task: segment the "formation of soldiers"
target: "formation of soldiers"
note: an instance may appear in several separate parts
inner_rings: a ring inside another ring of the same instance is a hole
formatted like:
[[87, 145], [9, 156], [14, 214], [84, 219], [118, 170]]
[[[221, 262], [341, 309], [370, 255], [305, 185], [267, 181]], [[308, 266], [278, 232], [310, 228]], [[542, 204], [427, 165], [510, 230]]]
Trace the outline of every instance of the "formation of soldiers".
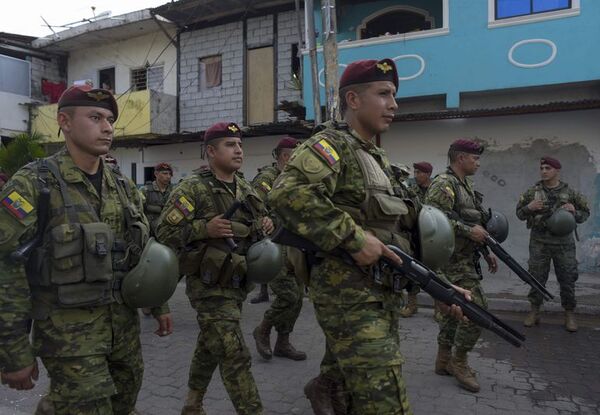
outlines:
[[[494, 274], [498, 266], [496, 257], [484, 247], [490, 215], [470, 178], [479, 170], [482, 144], [462, 138], [453, 142], [448, 151], [448, 170], [432, 178], [433, 166], [426, 161], [414, 163], [414, 183], [409, 183], [407, 168], [391, 164], [383, 150], [375, 145], [374, 138], [388, 129], [397, 109], [398, 74], [392, 59], [358, 61], [348, 65], [340, 80], [340, 97], [343, 120], [323, 123], [305, 143], [285, 136], [273, 151], [275, 163], [262, 169], [251, 183], [239, 172], [243, 162], [242, 132], [234, 122], [219, 122], [205, 132], [202, 151], [209, 164], [174, 186], [170, 185], [173, 169], [167, 162], [155, 166], [155, 180], [140, 191], [103, 157], [109, 152], [118, 106], [110, 91], [83, 86], [70, 87], [58, 102], [58, 123], [65, 137], [65, 150], [25, 166], [7, 182], [0, 195], [0, 367], [2, 383], [19, 390], [32, 389], [38, 376], [38, 356], [48, 371], [51, 387], [38, 406], [36, 414], [134, 414], [143, 372], [137, 307], [157, 319], [159, 337], [172, 334], [172, 317], [166, 302], [180, 276], [185, 276], [186, 294], [196, 312], [200, 330], [189, 371], [188, 390], [181, 414], [204, 414], [203, 398], [216, 368], [238, 414], [263, 414], [259, 390], [251, 371], [251, 357], [240, 328], [241, 311], [257, 270], [277, 268], [269, 285], [276, 296], [253, 335], [259, 355], [268, 360], [274, 355], [295, 360], [306, 360], [306, 353], [296, 350], [290, 340], [307, 289], [327, 345], [318, 374], [303, 389], [317, 415], [364, 414], [411, 414], [402, 371], [403, 357], [400, 351], [399, 318], [417, 313], [417, 285], [400, 280], [409, 297], [405, 304], [396, 282], [377, 265], [382, 258], [400, 265], [402, 261], [388, 244], [419, 258], [418, 220], [423, 204], [443, 211], [454, 233], [455, 246], [450, 260], [435, 271], [465, 298], [485, 308], [486, 298], [481, 286], [480, 255]], [[574, 287], [577, 275], [572, 224], [585, 222], [590, 212], [584, 197], [560, 180], [561, 163], [553, 157], [541, 158], [541, 180], [520, 197], [516, 214], [531, 230], [529, 269], [539, 282], [546, 283], [551, 260], [555, 264], [567, 330], [576, 332]], [[454, 377], [461, 387], [476, 393], [480, 387], [467, 359], [482, 329], [464, 318], [461, 308], [438, 303], [436, 315], [440, 326], [435, 374]], [[277, 228], [284, 228], [314, 244], [316, 253], [263, 243]], [[532, 307], [524, 325], [539, 324], [542, 298], [533, 290], [529, 296]], [[273, 327], [278, 335], [273, 349], [270, 336]]]

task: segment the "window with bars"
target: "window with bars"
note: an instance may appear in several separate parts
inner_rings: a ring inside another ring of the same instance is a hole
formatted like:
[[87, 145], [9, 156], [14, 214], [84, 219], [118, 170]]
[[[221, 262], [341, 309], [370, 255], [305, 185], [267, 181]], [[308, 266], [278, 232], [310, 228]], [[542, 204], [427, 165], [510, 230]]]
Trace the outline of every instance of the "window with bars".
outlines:
[[202, 91], [222, 85], [222, 55], [215, 55], [202, 58], [199, 59], [199, 90]]
[[152, 66], [134, 69], [131, 70], [131, 91], [137, 91], [149, 89], [156, 91], [162, 92], [164, 80], [163, 77], [163, 65]]
[[572, 8], [572, 0], [496, 0], [495, 9], [495, 13], [496, 19], [502, 19], [548, 12], [560, 10], [564, 10]]

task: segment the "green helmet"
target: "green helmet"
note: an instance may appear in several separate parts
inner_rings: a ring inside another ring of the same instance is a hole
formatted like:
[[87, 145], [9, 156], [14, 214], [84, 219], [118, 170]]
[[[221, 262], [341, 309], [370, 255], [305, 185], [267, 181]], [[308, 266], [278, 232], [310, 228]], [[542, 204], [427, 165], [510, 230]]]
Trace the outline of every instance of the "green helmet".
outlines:
[[272, 242], [270, 238], [266, 238], [249, 247], [246, 257], [247, 271], [247, 278], [249, 282], [264, 284], [273, 280], [281, 271], [284, 265], [281, 246]]
[[491, 210], [491, 216], [486, 225], [486, 229], [492, 238], [494, 238], [497, 242], [501, 243], [505, 241], [508, 235], [509, 231], [509, 224], [507, 219], [505, 215], [499, 211]]
[[418, 218], [418, 223], [421, 252], [421, 261], [429, 267], [434, 269], [439, 268], [447, 263], [454, 251], [455, 245], [455, 240], [454, 231], [446, 215], [439, 209], [429, 205], [423, 205]]
[[177, 256], [171, 248], [158, 242], [154, 238], [150, 238], [145, 246], [138, 263], [124, 278], [121, 287], [121, 295], [126, 305], [135, 308], [145, 308], [158, 307], [165, 303], [173, 294], [179, 279], [179, 268]]
[[565, 236], [569, 234], [575, 230], [576, 226], [576, 222], [573, 214], [568, 211], [564, 209], [557, 209], [550, 217], [547, 221], [547, 226], [549, 230], [553, 235], [558, 236]]

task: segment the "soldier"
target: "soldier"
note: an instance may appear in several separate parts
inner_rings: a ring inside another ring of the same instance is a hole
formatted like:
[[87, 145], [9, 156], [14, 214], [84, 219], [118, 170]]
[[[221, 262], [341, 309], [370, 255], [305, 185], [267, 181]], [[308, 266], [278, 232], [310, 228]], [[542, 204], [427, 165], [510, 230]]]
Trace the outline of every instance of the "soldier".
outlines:
[[[433, 168], [430, 163], [424, 161], [413, 164], [415, 182], [410, 187], [410, 189], [414, 195], [418, 198], [420, 202], [423, 202], [427, 190], [431, 183], [431, 176]], [[417, 284], [410, 284], [408, 290], [408, 300], [406, 305], [400, 312], [401, 317], [407, 318], [417, 313], [418, 309], [417, 296], [420, 290]]]
[[[482, 277], [479, 265], [479, 256], [482, 251], [491, 273], [497, 272], [497, 260], [495, 256], [484, 249], [482, 244], [487, 234], [484, 226], [489, 218], [487, 213], [482, 208], [482, 195], [474, 190], [470, 176], [474, 175], [480, 166], [479, 160], [484, 148], [472, 140], [458, 139], [450, 146], [448, 154], [450, 165], [445, 173], [435, 177], [427, 192], [424, 203], [438, 208], [448, 215], [455, 232], [456, 244], [454, 252], [448, 264], [441, 271], [449, 281], [471, 292], [475, 303], [483, 307], [487, 307], [487, 302], [480, 283]], [[472, 392], [478, 392], [480, 388], [473, 370], [468, 366], [467, 353], [473, 349], [481, 333], [481, 328], [470, 321], [457, 321], [446, 316], [440, 319], [440, 331], [438, 337], [438, 353], [435, 364], [435, 373], [439, 375], [454, 375], [458, 381], [460, 386]]]
[[[188, 385], [189, 389], [182, 414], [204, 414], [202, 401], [214, 371], [218, 366], [226, 389], [238, 414], [262, 414], [262, 406], [255, 381], [250, 370], [251, 359], [240, 328], [241, 309], [248, 292], [252, 288], [245, 280], [246, 266], [245, 255], [251, 243], [261, 239], [264, 233], [272, 233], [273, 223], [266, 215], [264, 204], [251, 185], [237, 173], [243, 163], [242, 134], [237, 124], [220, 122], [207, 130], [204, 137], [204, 144], [210, 167], [198, 171], [178, 184], [164, 208], [159, 220], [158, 239], [180, 252], [181, 273], [186, 275], [186, 293], [197, 314], [200, 331], [190, 369]], [[221, 217], [236, 200], [243, 203], [229, 221]], [[227, 238], [234, 238], [237, 248], [234, 252], [227, 242]]]
[[[576, 305], [575, 292], [575, 283], [578, 278], [575, 244], [573, 234], [577, 224], [585, 222], [589, 216], [590, 211], [585, 197], [560, 180], [561, 163], [557, 159], [546, 156], [541, 159], [540, 168], [541, 180], [523, 194], [519, 200], [516, 212], [518, 219], [527, 221], [527, 228], [531, 230], [529, 249], [529, 272], [544, 286], [547, 281], [552, 260], [560, 288], [561, 303], [565, 311], [565, 328], [572, 333], [578, 329], [574, 314]], [[531, 290], [528, 296], [531, 306], [531, 311], [524, 321], [526, 328], [540, 323], [540, 308], [544, 300], [537, 291]]]
[[[307, 356], [304, 352], [298, 351], [290, 344], [289, 338], [302, 307], [304, 292], [304, 287], [295, 274], [294, 264], [289, 255], [284, 254], [286, 259], [286, 265], [283, 272], [269, 284], [276, 297], [269, 309], [265, 312], [263, 320], [253, 333], [256, 343], [257, 350], [264, 359], [271, 359], [273, 355], [294, 360], [305, 360]], [[271, 166], [260, 169], [252, 184], [259, 195], [266, 201], [267, 195], [271, 190], [274, 182], [289, 160], [294, 149], [298, 146], [299, 142], [291, 137], [285, 137], [279, 141], [277, 147], [272, 151], [277, 162]], [[273, 326], [278, 334], [274, 350], [271, 350], [270, 335]], [[283, 250], [286, 254], [291, 248], [287, 248]]]
[[[139, 337], [140, 331], [137, 309], [124, 304], [117, 290], [138, 261], [148, 225], [142, 210], [141, 197], [134, 184], [118, 174], [100, 159], [108, 152], [113, 138], [113, 124], [118, 115], [117, 103], [110, 92], [85, 86], [68, 88], [59, 99], [57, 121], [65, 137], [65, 149], [43, 160], [31, 163], [19, 170], [7, 184], [0, 195], [0, 337], [0, 367], [2, 383], [19, 390], [33, 388], [38, 376], [37, 355], [41, 358], [50, 378], [49, 395], [41, 400], [36, 413], [69, 414], [131, 414], [142, 382], [143, 364]], [[11, 259], [11, 253], [20, 245], [33, 237], [41, 239], [39, 247], [32, 251], [26, 268]], [[167, 309], [152, 309], [159, 322], [158, 336], [172, 333], [172, 321]], [[28, 338], [33, 324], [32, 345]]]
[[[395, 65], [391, 59], [358, 61], [348, 65], [340, 80], [340, 101], [345, 123], [329, 122], [296, 150], [283, 172], [276, 181], [268, 198], [270, 205], [286, 227], [293, 232], [310, 240], [323, 250], [316, 258], [310, 274], [310, 295], [315, 307], [316, 317], [326, 337], [326, 353], [321, 365], [321, 374], [304, 388], [316, 414], [345, 413], [338, 391], [346, 389], [352, 412], [360, 415], [381, 414], [408, 414], [410, 410], [401, 370], [403, 359], [400, 352], [398, 330], [398, 317], [401, 301], [388, 285], [375, 284], [373, 265], [383, 256], [402, 262], [385, 244], [393, 243], [410, 253], [409, 207], [401, 198], [395, 196], [396, 181], [385, 153], [374, 144], [375, 137], [389, 128], [397, 108], [395, 97], [398, 81]], [[356, 264], [350, 265], [340, 258], [327, 253], [335, 248], [343, 249], [351, 255]], [[460, 316], [460, 307], [451, 310]], [[410, 216], [417, 216], [413, 209]]]
[[147, 183], [142, 187], [141, 192], [144, 197], [144, 211], [150, 223], [152, 235], [154, 235], [158, 224], [157, 222], [163, 207], [167, 201], [172, 190], [171, 180], [173, 175], [173, 170], [170, 164], [164, 162], [160, 162], [154, 168], [154, 172], [155, 180]]

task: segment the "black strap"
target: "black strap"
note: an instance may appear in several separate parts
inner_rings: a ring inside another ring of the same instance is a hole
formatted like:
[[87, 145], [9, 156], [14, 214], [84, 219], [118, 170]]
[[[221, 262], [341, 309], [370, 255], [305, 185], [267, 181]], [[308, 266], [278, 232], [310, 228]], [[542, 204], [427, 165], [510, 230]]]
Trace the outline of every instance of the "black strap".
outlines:
[[[80, 222], [79, 218], [76, 211], [74, 202], [69, 194], [66, 182], [63, 179], [59, 169], [56, 160], [48, 158], [44, 160], [47, 167], [57, 181], [58, 182], [65, 209], [69, 222], [74, 223]], [[96, 213], [92, 207], [91, 211]]]

